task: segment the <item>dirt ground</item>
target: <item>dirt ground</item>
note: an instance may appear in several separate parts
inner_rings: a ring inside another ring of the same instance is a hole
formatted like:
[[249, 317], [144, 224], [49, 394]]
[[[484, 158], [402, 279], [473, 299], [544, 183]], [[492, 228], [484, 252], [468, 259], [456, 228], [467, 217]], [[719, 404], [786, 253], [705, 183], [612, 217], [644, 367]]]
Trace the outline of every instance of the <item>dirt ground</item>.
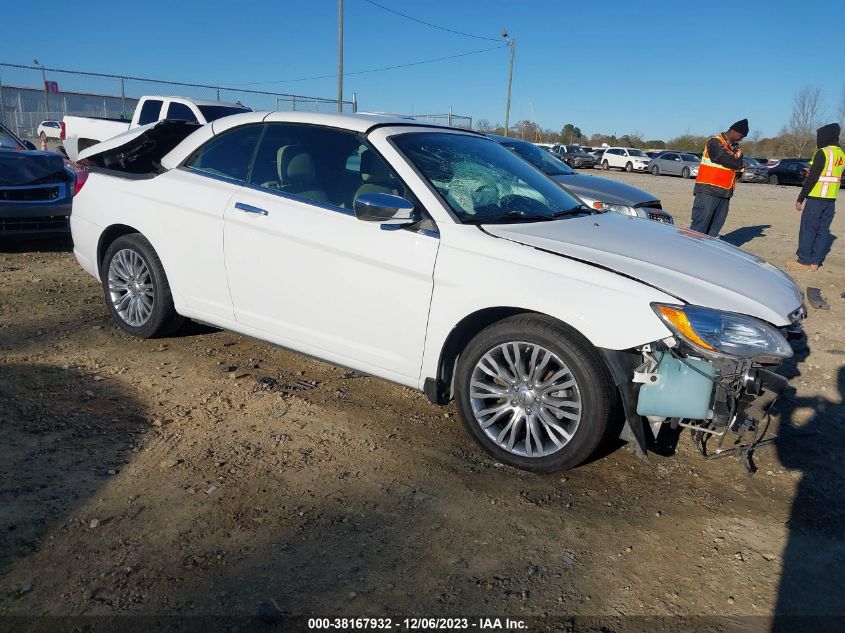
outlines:
[[[842, 629], [845, 610], [845, 542], [843, 393], [845, 256], [838, 240], [822, 269], [797, 276], [800, 284], [819, 287], [831, 306], [826, 312], [810, 308], [806, 343], [796, 344], [796, 356], [782, 368], [794, 388], [777, 406], [782, 441], [757, 453], [758, 473], [750, 478], [735, 460], [703, 461], [683, 433], [674, 456], [651, 455], [647, 465], [623, 447], [612, 447], [605, 456], [566, 474], [538, 476], [499, 466], [483, 454], [462, 431], [455, 408], [431, 406], [422, 394], [286, 352], [228, 332], [195, 326], [173, 339], [142, 341], [126, 336], [111, 322], [98, 284], [78, 267], [68, 245], [40, 243], [0, 247], [0, 629], [15, 616], [245, 616], [293, 622], [293, 616], [385, 617], [478, 616], [525, 618], [537, 629], [627, 631], [639, 616], [654, 616], [646, 630], [678, 626], [677, 616], [705, 616], [699, 623], [723, 629], [770, 630], [772, 613], [800, 616], [817, 631]], [[724, 238], [781, 266], [794, 256], [799, 216], [792, 208], [798, 188], [748, 184], [737, 188]], [[609, 176], [655, 192], [683, 226], [689, 225], [692, 182], [676, 178], [614, 173]], [[548, 623], [578, 616], [588, 618], [555, 628]], [[832, 230], [842, 236], [845, 216], [841, 210]], [[806, 616], [830, 616], [826, 626]]]

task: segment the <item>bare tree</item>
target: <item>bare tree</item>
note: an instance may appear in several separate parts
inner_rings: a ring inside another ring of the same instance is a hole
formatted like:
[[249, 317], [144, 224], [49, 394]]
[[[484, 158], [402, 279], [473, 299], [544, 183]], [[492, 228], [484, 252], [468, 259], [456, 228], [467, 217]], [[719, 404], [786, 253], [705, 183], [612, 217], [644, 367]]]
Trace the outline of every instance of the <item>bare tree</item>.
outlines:
[[483, 118], [476, 121], [476, 128], [479, 132], [486, 133], [491, 132], [494, 128], [488, 119]]
[[815, 131], [820, 124], [824, 111], [822, 92], [818, 86], [806, 86], [795, 94], [792, 113], [791, 117], [783, 132], [783, 138], [786, 150], [796, 156], [805, 156], [815, 148]]

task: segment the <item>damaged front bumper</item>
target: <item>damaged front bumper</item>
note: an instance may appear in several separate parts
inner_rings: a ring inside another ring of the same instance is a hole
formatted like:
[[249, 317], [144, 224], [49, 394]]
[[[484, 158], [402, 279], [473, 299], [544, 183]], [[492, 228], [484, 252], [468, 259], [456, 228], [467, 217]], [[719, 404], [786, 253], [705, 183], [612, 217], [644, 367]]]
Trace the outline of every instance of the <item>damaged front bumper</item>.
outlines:
[[751, 473], [756, 470], [752, 457], [755, 449], [772, 442], [774, 438], [766, 436], [769, 429], [769, 411], [788, 383], [786, 379], [772, 371], [776, 366], [770, 359], [734, 359], [727, 357], [705, 357], [689, 353], [682, 345], [671, 347], [664, 342], [657, 342], [637, 349], [624, 352], [602, 350], [621, 395], [626, 419], [621, 438], [631, 444], [638, 455], [645, 460], [648, 446], [654, 443], [664, 425], [673, 428], [682, 427], [691, 429], [695, 446], [706, 460], [735, 455]]

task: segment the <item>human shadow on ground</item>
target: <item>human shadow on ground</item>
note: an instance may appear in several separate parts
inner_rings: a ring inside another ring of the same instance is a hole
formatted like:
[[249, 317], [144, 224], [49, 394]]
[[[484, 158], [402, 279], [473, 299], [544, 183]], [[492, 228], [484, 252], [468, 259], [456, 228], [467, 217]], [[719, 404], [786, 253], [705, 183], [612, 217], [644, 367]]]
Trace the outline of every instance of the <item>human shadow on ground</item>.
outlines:
[[0, 367], [0, 519], [0, 607], [33, 590], [34, 578], [8, 585], [6, 577], [12, 566], [39, 550], [50, 529], [63, 524], [103, 488], [114, 474], [120, 471], [131, 453], [137, 433], [147, 425], [141, 404], [123, 391], [75, 370], [53, 366], [11, 362]]
[[736, 247], [740, 247], [759, 237], [764, 237], [766, 229], [772, 228], [770, 224], [758, 225], [741, 227], [721, 236], [722, 240], [731, 244]]
[[[841, 497], [845, 484], [845, 462], [841, 459], [845, 449], [845, 367], [840, 367], [837, 374], [838, 399], [829, 399], [823, 396], [796, 396], [794, 390], [784, 395], [774, 408], [780, 419], [776, 449], [779, 460], [787, 468], [799, 472], [800, 476], [789, 518], [787, 543], [782, 556], [782, 567], [772, 630], [778, 632], [843, 630], [845, 626], [845, 575], [841, 572], [845, 561], [845, 508]], [[809, 348], [805, 340], [793, 342], [794, 356], [784, 363], [781, 371], [787, 378], [795, 378], [807, 369], [802, 364], [809, 356]], [[801, 409], [814, 409], [807, 422], [800, 423]]]

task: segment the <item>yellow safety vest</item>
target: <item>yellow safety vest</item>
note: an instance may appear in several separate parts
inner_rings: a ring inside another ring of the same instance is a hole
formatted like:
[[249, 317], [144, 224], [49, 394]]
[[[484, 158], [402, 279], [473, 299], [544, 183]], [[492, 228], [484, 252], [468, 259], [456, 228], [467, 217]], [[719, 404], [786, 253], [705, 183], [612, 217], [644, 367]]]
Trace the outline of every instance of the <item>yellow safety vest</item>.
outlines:
[[828, 199], [836, 199], [839, 191], [843, 170], [845, 170], [845, 152], [837, 145], [827, 146], [819, 149], [824, 153], [825, 165], [817, 182], [809, 193], [809, 197]]

